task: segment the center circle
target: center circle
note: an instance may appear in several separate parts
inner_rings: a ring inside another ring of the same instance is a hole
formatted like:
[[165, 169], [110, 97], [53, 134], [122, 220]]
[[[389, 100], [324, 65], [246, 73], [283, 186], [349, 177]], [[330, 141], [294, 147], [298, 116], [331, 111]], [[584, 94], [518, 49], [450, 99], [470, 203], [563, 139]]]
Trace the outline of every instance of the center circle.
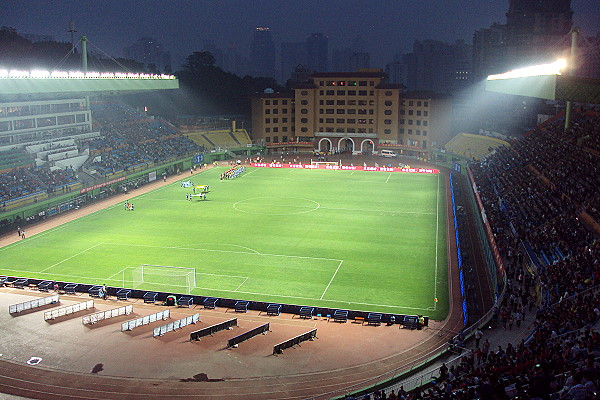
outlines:
[[309, 199], [294, 197], [254, 197], [236, 202], [233, 206], [236, 210], [250, 214], [271, 215], [289, 215], [306, 213], [314, 211], [320, 208], [320, 204], [317, 202]]

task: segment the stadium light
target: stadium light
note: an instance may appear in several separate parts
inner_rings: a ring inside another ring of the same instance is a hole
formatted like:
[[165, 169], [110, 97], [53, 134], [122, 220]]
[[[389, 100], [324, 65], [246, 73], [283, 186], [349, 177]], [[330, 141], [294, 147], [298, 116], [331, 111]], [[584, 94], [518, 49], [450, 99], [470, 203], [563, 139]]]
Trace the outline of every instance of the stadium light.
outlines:
[[566, 68], [567, 64], [565, 59], [560, 59], [552, 63], [532, 66], [509, 71], [501, 74], [491, 75], [487, 77], [487, 80], [494, 80], [518, 78], [534, 76], [553, 75], [560, 75], [562, 70]]

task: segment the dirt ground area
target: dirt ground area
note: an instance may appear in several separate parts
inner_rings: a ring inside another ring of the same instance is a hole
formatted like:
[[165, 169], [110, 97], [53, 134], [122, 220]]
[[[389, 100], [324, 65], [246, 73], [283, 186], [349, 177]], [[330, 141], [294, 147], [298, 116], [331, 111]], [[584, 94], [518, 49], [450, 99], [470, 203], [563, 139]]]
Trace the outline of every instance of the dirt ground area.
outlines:
[[[0, 356], [0, 392], [40, 399], [230, 399], [327, 399], [387, 379], [418, 363], [431, 351], [443, 345], [461, 327], [460, 296], [456, 274], [450, 273], [451, 311], [446, 321], [430, 321], [430, 326], [423, 330], [402, 329], [400, 325], [386, 326], [369, 326], [360, 322], [337, 323], [322, 317], [307, 320], [288, 314], [271, 316], [251, 310], [246, 313], [237, 313], [229, 309], [208, 310], [195, 305], [191, 308], [170, 307], [171, 319], [121, 333], [121, 323], [166, 309], [165, 306], [148, 304], [136, 299], [125, 301], [94, 299], [94, 309], [77, 313], [47, 322], [43, 318], [44, 311], [89, 300], [88, 295], [68, 296], [61, 295], [60, 303], [17, 314], [8, 314], [9, 305], [48, 295], [32, 289], [0, 288]], [[30, 237], [53, 227], [173, 182], [177, 177], [171, 177], [165, 182], [159, 180], [123, 195], [117, 195], [26, 228]], [[83, 326], [81, 316], [126, 305], [133, 304], [133, 314]], [[152, 334], [152, 328], [195, 313], [201, 314], [198, 323], [156, 338]], [[194, 342], [189, 341], [189, 332], [237, 317], [239, 325]], [[317, 328], [317, 339], [305, 342], [278, 355], [273, 355], [273, 345]], [[270, 322], [270, 331], [242, 343], [236, 348], [227, 349], [227, 340], [266, 322]], [[16, 233], [0, 238], [0, 247], [20, 239]], [[33, 356], [42, 360], [34, 367], [27, 363]]]

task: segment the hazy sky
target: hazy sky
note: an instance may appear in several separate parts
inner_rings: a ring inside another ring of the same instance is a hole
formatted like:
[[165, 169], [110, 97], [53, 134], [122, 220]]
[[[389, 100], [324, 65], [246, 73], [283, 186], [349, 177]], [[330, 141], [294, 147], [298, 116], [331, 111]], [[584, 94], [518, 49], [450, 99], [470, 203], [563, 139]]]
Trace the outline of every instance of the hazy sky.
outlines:
[[[495, 22], [504, 23], [509, 0], [252, 0], [168, 0], [0, 0], [0, 25], [16, 28], [18, 32], [49, 35], [60, 41], [70, 41], [69, 21], [74, 21], [78, 36], [85, 34], [91, 44], [114, 56], [123, 56], [123, 48], [143, 36], [150, 36], [162, 43], [165, 50], [172, 52], [175, 63], [195, 51], [202, 50], [204, 42], [209, 41], [222, 48], [234, 44], [243, 55], [248, 53], [253, 30], [258, 26], [270, 27], [278, 53], [280, 43], [287, 41], [303, 41], [305, 36], [313, 32], [321, 32], [329, 36], [329, 49], [349, 47], [356, 37], [360, 36], [366, 50], [372, 53], [372, 66], [382, 68], [399, 52], [410, 52], [415, 39], [433, 39], [451, 42], [462, 39], [471, 44], [473, 32], [480, 28], [488, 27]], [[572, 0], [575, 26], [580, 26], [585, 34], [594, 34], [600, 30], [600, 0]]]

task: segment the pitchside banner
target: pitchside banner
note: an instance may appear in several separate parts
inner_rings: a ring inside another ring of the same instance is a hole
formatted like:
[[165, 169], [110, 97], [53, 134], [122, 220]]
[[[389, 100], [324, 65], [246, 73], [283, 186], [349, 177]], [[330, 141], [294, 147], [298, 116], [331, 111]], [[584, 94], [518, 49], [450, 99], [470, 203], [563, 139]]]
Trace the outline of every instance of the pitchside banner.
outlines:
[[111, 184], [123, 181], [127, 178], [124, 176], [122, 177], [113, 179], [109, 181], [86, 188], [80, 189], [80, 194], [83, 194], [95, 189], [111, 185]]
[[322, 165], [300, 164], [291, 164], [269, 163], [251, 163], [251, 167], [280, 168], [309, 169], [347, 170], [358, 171], [369, 171], [392, 172], [422, 173], [434, 174], [438, 174], [440, 170], [428, 168], [407, 168], [385, 167], [371, 167], [343, 165]]

